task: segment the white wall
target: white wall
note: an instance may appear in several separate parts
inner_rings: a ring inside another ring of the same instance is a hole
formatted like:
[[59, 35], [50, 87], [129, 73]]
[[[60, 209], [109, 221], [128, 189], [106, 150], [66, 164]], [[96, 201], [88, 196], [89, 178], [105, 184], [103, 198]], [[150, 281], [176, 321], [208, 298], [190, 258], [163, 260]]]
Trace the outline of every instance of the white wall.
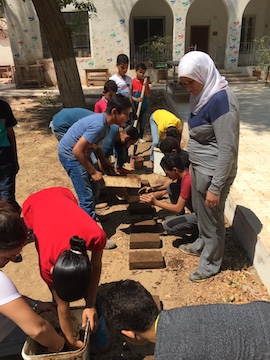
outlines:
[[[108, 68], [111, 73], [116, 72], [116, 58], [118, 54], [123, 53], [130, 55], [130, 41], [132, 37], [131, 16], [146, 16], [165, 15], [170, 20], [166, 22], [166, 34], [173, 32], [173, 60], [179, 60], [185, 54], [185, 41], [189, 47], [190, 31], [190, 26], [207, 24], [210, 28], [209, 45], [209, 53], [213, 57], [216, 45], [226, 43], [227, 49], [226, 55], [228, 67], [237, 65], [237, 55], [243, 11], [257, 14], [257, 34], [270, 33], [270, 0], [148, 0], [112, 0], [108, 1], [100, 0], [93, 0], [97, 10], [97, 15], [92, 15], [90, 20], [91, 58], [77, 58], [78, 67], [84, 84], [84, 68]], [[9, 21], [11, 45], [14, 58], [21, 63], [35, 63], [37, 59], [42, 58], [42, 51], [38, 20], [31, 1], [23, 2], [19, 0], [9, 0], [7, 13]], [[217, 31], [217, 36], [213, 36], [213, 31]], [[70, 6], [67, 10], [73, 10]]]
[[30, 1], [23, 2], [19, 0], [10, 0], [5, 7], [5, 11], [8, 25], [10, 42], [11, 42], [11, 47], [15, 64], [35, 64], [37, 59], [39, 59], [43, 57], [39, 21], [32, 2]]

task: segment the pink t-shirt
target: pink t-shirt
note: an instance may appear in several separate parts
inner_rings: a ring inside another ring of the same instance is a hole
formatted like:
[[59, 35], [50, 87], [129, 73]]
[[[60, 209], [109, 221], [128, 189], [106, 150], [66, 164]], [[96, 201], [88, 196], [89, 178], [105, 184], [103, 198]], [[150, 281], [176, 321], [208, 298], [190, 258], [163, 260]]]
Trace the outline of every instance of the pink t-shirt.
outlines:
[[99, 113], [106, 112], [108, 102], [104, 97], [104, 95], [100, 100], [95, 103], [94, 107], [94, 111], [95, 113]]

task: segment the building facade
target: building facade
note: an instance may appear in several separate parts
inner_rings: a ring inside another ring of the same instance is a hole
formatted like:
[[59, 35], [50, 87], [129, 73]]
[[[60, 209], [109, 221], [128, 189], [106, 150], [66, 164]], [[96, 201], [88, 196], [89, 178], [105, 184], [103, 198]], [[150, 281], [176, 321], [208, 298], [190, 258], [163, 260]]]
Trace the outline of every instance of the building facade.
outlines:
[[[166, 55], [168, 60], [178, 61], [188, 51], [195, 49], [205, 51], [213, 58], [216, 63], [217, 67], [232, 70], [239, 68], [253, 65], [252, 51], [251, 47], [254, 39], [270, 34], [270, 0], [135, 0], [109, 1], [93, 0], [98, 13], [92, 15], [79, 13], [71, 6], [63, 9], [65, 18], [72, 28], [73, 43], [82, 84], [85, 82], [84, 68], [108, 68], [110, 73], [114, 73], [117, 54], [126, 53], [131, 59], [131, 67], [141, 60], [143, 45], [158, 38], [169, 38], [170, 46]], [[42, 63], [52, 82], [57, 81], [53, 77], [53, 63], [47, 50], [46, 43], [41, 31], [37, 15], [31, 1], [23, 2], [19, 0], [8, 0], [5, 9], [5, 15], [8, 27], [8, 36], [10, 47], [7, 46], [7, 39], [0, 39], [0, 65], [5, 65], [6, 61], [11, 61], [10, 52], [14, 65], [34, 64], [38, 61]]]

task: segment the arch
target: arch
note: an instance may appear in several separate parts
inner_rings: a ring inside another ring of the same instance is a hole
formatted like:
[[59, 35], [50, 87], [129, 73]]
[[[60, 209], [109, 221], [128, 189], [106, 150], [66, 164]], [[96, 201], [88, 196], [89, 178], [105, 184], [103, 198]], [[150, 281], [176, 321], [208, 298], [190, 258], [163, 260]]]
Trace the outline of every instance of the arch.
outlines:
[[[197, 50], [205, 51], [214, 59], [217, 57], [224, 62], [224, 46], [226, 43], [228, 20], [228, 12], [226, 4], [221, 0], [195, 0], [191, 5], [188, 11], [186, 21], [185, 48], [185, 52], [192, 50], [195, 45], [197, 45]], [[220, 48], [222, 50], [223, 54], [218, 54]], [[218, 64], [219, 68], [224, 64]]]
[[[144, 0], [138, 0], [134, 6], [130, 14], [129, 26], [130, 32], [130, 51], [131, 67], [139, 60], [143, 61], [143, 55], [138, 55], [138, 47], [144, 43], [151, 40], [153, 36], [173, 38], [173, 13], [170, 4], [165, 0], [148, 0], [147, 2]], [[171, 52], [172, 50], [172, 44], [171, 46]]]
[[270, 9], [270, 5], [269, 1], [265, 0], [250, 0], [247, 4], [243, 12], [241, 34], [239, 56], [238, 66], [252, 66], [256, 64], [256, 43], [254, 43], [254, 40], [262, 37], [265, 35], [270, 35], [270, 19], [269, 15]]

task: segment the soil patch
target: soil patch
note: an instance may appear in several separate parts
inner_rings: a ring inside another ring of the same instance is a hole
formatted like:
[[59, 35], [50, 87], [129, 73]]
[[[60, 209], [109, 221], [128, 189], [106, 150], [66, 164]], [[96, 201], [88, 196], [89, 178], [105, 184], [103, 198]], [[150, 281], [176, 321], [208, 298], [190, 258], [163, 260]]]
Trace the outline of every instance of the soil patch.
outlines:
[[[269, 296], [265, 287], [261, 282], [254, 268], [250, 263], [245, 253], [235, 238], [228, 223], [225, 254], [221, 272], [217, 275], [200, 284], [191, 283], [188, 279], [188, 275], [196, 266], [199, 259], [187, 256], [179, 251], [178, 246], [186, 240], [172, 236], [161, 236], [162, 242], [162, 252], [166, 265], [163, 269], [149, 270], [129, 270], [129, 238], [130, 224], [134, 219], [127, 211], [128, 204], [118, 200], [113, 193], [103, 190], [100, 200], [106, 200], [110, 205], [109, 209], [101, 211], [100, 217], [107, 235], [117, 243], [117, 249], [104, 252], [101, 282], [104, 287], [108, 283], [122, 279], [130, 278], [141, 282], [152, 294], [159, 296], [165, 309], [181, 306], [215, 303], [243, 303], [255, 300], [270, 300]], [[32, 193], [47, 187], [56, 186], [66, 186], [75, 194], [70, 180], [59, 162], [57, 154], [57, 141], [49, 130], [48, 125], [53, 115], [61, 109], [59, 102], [54, 106], [42, 103], [36, 98], [14, 99], [8, 99], [18, 121], [18, 125], [15, 129], [17, 141], [20, 169], [17, 178], [17, 200], [20, 204]], [[23, 250], [23, 262], [19, 264], [10, 263], [3, 269], [14, 282], [21, 293], [38, 300], [51, 301], [51, 294], [39, 274], [37, 253], [33, 243], [28, 243]], [[112, 349], [108, 354], [99, 354], [94, 346], [91, 346], [91, 359], [151, 359], [153, 354], [153, 345], [137, 347], [125, 344], [120, 337], [114, 337]], [[158, 108], [168, 108], [162, 93], [154, 90], [151, 94], [148, 115]], [[132, 172], [141, 174], [142, 179], [148, 181], [152, 185], [157, 185], [163, 182], [165, 177], [154, 174], [150, 174], [145, 166], [140, 170]], [[146, 163], [149, 158], [149, 152], [151, 141], [149, 122], [146, 126], [146, 143], [138, 145], [138, 153], [144, 157]], [[157, 209], [157, 219], [160, 223], [168, 213]], [[88, 98], [89, 109], [93, 109], [93, 105], [96, 99]], [[81, 306], [82, 302], [77, 302], [73, 304]]]

